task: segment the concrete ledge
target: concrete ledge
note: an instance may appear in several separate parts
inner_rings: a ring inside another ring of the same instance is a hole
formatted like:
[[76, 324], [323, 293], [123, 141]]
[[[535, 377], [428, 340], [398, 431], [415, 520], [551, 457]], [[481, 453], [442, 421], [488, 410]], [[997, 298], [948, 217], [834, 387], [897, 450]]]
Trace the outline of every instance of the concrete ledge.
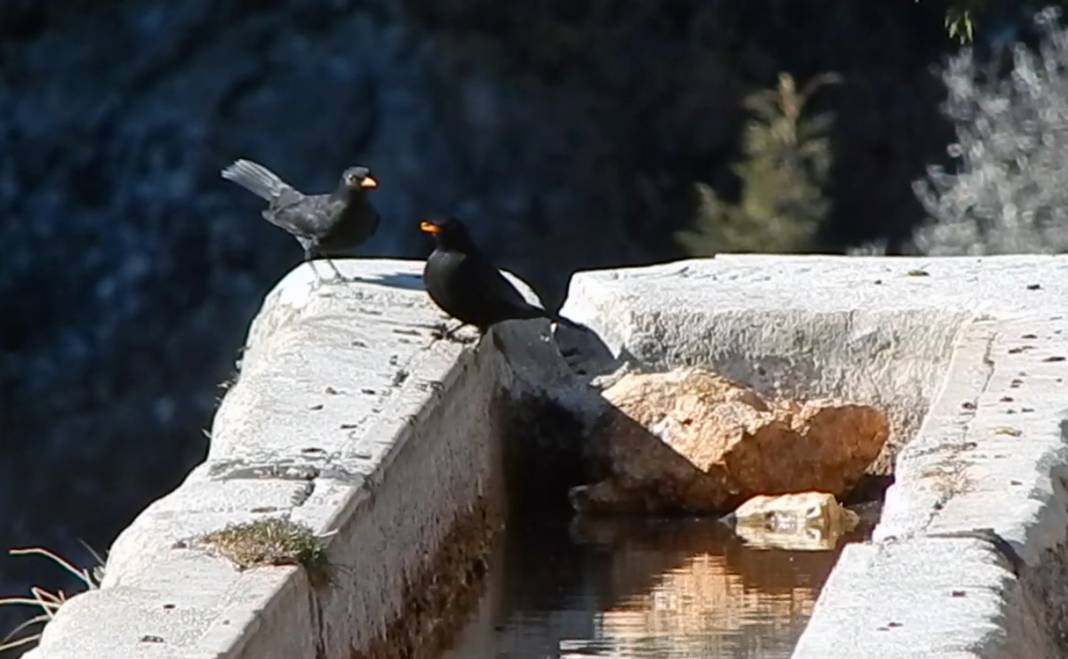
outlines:
[[[972, 538], [918, 538], [907, 541], [848, 546], [821, 594], [819, 609], [793, 656], [805, 657], [960, 657], [993, 656], [1036, 657], [1051, 655], [1034, 653], [1038, 648], [1049, 649], [1037, 617], [1005, 614], [1012, 612], [1031, 612], [1025, 591], [1010, 562], [987, 542]], [[997, 656], [988, 652], [999, 647]]]
[[[1068, 653], [1068, 582], [1065, 557], [1068, 542], [1068, 361], [1068, 323], [1061, 316], [1043, 315], [1006, 320], [978, 320], [963, 327], [946, 380], [918, 434], [899, 456], [896, 482], [888, 492], [882, 519], [873, 536], [877, 554], [845, 553], [819, 601], [816, 612], [794, 655], [798, 657], [912, 657], [916, 647], [924, 648], [925, 656], [1052, 658]], [[899, 643], [888, 642], [883, 631], [889, 619], [911, 619], [897, 628]], [[969, 559], [958, 549], [961, 542], [983, 547], [983, 560]], [[879, 594], [863, 607], [854, 607], [860, 593]], [[984, 569], [998, 563], [1007, 573], [997, 576]]]
[[[310, 270], [302, 267], [289, 274], [268, 297], [251, 328], [240, 377], [216, 414], [209, 456], [178, 489], [148, 507], [111, 547], [102, 588], [70, 599], [47, 629], [32, 659], [133, 659], [144, 657], [310, 658], [403, 656], [440, 634], [472, 571], [479, 567], [502, 520], [503, 493], [500, 430], [487, 412], [504, 391], [520, 396], [562, 364], [541, 320], [507, 324], [475, 351], [435, 338], [433, 326], [444, 318], [430, 305], [420, 282], [421, 262], [351, 261], [339, 264], [356, 283], [312, 288]], [[321, 532], [336, 532], [329, 540], [329, 559], [337, 568], [329, 587], [312, 588], [301, 567], [264, 567], [243, 571], [192, 546], [192, 537], [261, 516], [285, 516]], [[508, 360], [496, 347], [508, 343]], [[537, 379], [523, 370], [539, 368]]]
[[896, 461], [896, 477], [872, 544], [845, 550], [795, 651], [794, 657], [820, 659], [867, 657], [1068, 657], [1068, 561], [1068, 495], [1068, 258], [1044, 256], [921, 259], [889, 258], [722, 256], [710, 261], [681, 262], [657, 267], [576, 275], [564, 313], [598, 330], [615, 353], [646, 369], [695, 364], [711, 366], [775, 396], [844, 396], [889, 410], [894, 432], [877, 468], [884, 472]]
[[[440, 634], [460, 583], [481, 559], [502, 519], [502, 440], [511, 416], [499, 408], [524, 400], [567, 397], [574, 384], [541, 320], [501, 325], [473, 351], [435, 338], [432, 326], [442, 318], [431, 308], [417, 278], [421, 263], [389, 261], [341, 263], [356, 283], [312, 290], [309, 270], [296, 269], [271, 293], [251, 329], [241, 376], [217, 413], [209, 457], [176, 491], [151, 505], [112, 546], [103, 588], [71, 599], [47, 628], [33, 659], [174, 657], [281, 658], [402, 656]], [[881, 406], [890, 413], [894, 432], [877, 470], [897, 469], [874, 542], [845, 551], [794, 654], [799, 657], [1051, 657], [1068, 655], [1068, 553], [1065, 485], [1068, 431], [1068, 257], [910, 259], [752, 256], [575, 275], [565, 314], [596, 329], [616, 355], [645, 369], [704, 364], [777, 396], [841, 396]], [[270, 567], [242, 571], [189, 545], [194, 536], [264, 515], [285, 515], [332, 536], [329, 558], [344, 568], [329, 588], [312, 588], [300, 567]]]

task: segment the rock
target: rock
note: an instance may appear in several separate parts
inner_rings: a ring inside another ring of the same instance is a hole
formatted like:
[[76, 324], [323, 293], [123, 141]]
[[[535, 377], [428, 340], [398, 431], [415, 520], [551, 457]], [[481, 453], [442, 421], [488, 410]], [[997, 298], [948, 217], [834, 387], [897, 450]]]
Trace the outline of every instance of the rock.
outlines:
[[584, 512], [654, 511], [722, 514], [757, 494], [781, 494], [817, 490], [841, 497], [848, 493], [879, 453], [890, 432], [885, 415], [875, 408], [832, 400], [766, 402], [757, 392], [706, 370], [688, 369], [656, 374], [627, 374], [602, 393], [610, 406], [596, 425], [592, 445], [608, 476], [603, 482], [572, 492], [572, 506]]
[[736, 509], [730, 517], [734, 524], [736, 533], [750, 544], [792, 550], [829, 550], [835, 548], [843, 535], [855, 529], [859, 521], [858, 514], [840, 505], [833, 495], [823, 492], [806, 492], [774, 496], [758, 495], [748, 500]]

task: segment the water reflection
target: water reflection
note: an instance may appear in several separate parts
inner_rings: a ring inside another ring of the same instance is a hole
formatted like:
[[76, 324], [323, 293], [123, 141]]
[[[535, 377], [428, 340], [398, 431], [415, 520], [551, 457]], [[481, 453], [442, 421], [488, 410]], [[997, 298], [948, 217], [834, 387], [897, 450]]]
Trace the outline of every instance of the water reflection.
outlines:
[[[788, 657], [812, 611], [813, 604], [840, 551], [817, 552], [751, 548], [720, 523], [709, 519], [585, 519], [565, 520], [542, 518], [513, 524], [498, 547], [477, 611], [440, 659], [498, 658], [505, 659], [600, 657], [677, 659], [699, 657]], [[861, 539], [862, 529], [845, 540]]]

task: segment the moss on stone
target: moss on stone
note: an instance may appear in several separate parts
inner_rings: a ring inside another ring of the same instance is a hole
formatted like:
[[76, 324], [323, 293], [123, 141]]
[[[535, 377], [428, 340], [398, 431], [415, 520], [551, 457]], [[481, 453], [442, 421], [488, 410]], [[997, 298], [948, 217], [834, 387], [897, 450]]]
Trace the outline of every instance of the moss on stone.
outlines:
[[304, 567], [312, 583], [318, 585], [329, 581], [329, 567], [324, 536], [316, 535], [310, 527], [287, 519], [274, 517], [238, 524], [232, 524], [223, 529], [209, 533], [200, 538], [200, 542], [209, 547], [212, 552], [233, 562], [241, 569], [265, 565], [300, 565]]

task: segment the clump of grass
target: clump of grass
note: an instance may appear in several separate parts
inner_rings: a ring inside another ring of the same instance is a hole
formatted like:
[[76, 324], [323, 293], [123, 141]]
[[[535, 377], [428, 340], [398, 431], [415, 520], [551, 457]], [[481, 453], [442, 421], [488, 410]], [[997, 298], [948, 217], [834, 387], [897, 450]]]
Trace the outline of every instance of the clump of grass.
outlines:
[[[22, 636], [19, 635], [39, 625], [45, 625], [53, 619], [56, 613], [68, 599], [62, 589], [54, 592], [37, 586], [31, 586], [30, 597], [0, 597], [0, 606], [29, 606], [39, 608], [41, 613], [20, 624], [0, 640], [0, 652], [36, 643], [41, 638], [42, 630]], [[15, 556], [26, 555], [41, 555], [50, 559], [84, 583], [87, 590], [97, 589], [103, 576], [103, 560], [93, 552], [98, 564], [92, 569], [79, 568], [49, 550], [39, 547], [9, 549], [10, 554]]]
[[244, 523], [230, 525], [223, 529], [206, 534], [200, 538], [200, 543], [207, 546], [212, 552], [231, 561], [242, 570], [253, 567], [267, 565], [302, 565], [313, 584], [318, 585], [329, 582], [330, 563], [327, 558], [325, 540], [328, 535], [318, 535], [307, 525], [281, 518], [266, 518]]

